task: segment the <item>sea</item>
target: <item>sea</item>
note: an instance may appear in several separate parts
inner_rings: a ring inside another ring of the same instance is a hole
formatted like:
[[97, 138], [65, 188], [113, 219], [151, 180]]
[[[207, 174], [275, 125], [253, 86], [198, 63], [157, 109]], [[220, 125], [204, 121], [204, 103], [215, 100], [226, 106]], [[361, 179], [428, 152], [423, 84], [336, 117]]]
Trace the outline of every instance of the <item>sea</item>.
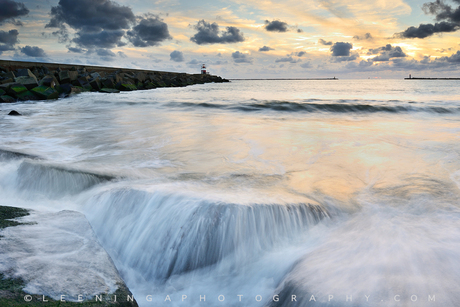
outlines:
[[[64, 99], [0, 104], [0, 205], [21, 207], [51, 213], [70, 209], [84, 214], [102, 246], [108, 253], [140, 306], [265, 306], [460, 306], [460, 82], [453, 80], [365, 80], [233, 80], [229, 83], [216, 83], [113, 94], [85, 93]], [[13, 108], [23, 116], [7, 116]]]

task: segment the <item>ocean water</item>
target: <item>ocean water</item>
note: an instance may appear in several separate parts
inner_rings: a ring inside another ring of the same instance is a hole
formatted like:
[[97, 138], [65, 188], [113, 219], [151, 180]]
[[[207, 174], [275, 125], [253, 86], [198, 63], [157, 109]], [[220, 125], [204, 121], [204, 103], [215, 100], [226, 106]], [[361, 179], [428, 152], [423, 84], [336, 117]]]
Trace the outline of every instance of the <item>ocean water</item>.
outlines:
[[[74, 210], [83, 213], [141, 306], [460, 306], [460, 85], [457, 81], [389, 80], [284, 81], [234, 80], [225, 84], [209, 84], [113, 94], [87, 93], [60, 100], [0, 105], [0, 205], [18, 206], [52, 213], [64, 210]], [[20, 117], [6, 116], [12, 108], [25, 115]]]

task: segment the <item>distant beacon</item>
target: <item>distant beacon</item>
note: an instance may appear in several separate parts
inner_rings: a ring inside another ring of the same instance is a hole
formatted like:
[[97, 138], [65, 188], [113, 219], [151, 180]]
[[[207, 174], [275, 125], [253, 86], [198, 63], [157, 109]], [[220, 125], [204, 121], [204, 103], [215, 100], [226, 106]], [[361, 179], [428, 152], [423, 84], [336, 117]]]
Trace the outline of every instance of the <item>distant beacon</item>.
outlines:
[[201, 70], [201, 74], [206, 74], [206, 68], [205, 64], [202, 64]]

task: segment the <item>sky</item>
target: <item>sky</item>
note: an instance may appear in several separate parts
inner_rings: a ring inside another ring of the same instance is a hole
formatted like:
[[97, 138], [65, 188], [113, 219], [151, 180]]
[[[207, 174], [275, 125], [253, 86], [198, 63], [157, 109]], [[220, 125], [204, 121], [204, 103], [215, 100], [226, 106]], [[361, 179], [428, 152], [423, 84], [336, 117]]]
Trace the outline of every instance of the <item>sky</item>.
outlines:
[[32, 1], [0, 0], [0, 59], [133, 68], [193, 73], [199, 73], [203, 62], [211, 74], [229, 78], [403, 78], [410, 74], [414, 77], [460, 77], [460, 0], [436, 0], [432, 2], [409, 0], [286, 0], [282, 1], [266, 0], [201, 0], [197, 1], [185, 0], [48, 0]]

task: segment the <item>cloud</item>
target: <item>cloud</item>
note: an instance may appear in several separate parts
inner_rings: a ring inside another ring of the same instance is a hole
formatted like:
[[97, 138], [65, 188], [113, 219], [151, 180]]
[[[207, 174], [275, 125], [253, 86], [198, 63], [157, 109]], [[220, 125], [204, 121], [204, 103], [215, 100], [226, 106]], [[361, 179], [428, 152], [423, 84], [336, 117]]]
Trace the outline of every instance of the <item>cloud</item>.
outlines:
[[95, 48], [99, 47], [104, 48], [113, 48], [117, 46], [121, 46], [125, 44], [121, 40], [121, 39], [125, 33], [123, 30], [119, 30], [109, 31], [104, 30], [100, 32], [88, 33], [84, 33], [80, 32], [76, 34], [76, 37], [72, 41], [78, 45], [82, 47], [89, 48]]
[[379, 48], [371, 49], [368, 50], [368, 55], [377, 54], [377, 56], [373, 58], [372, 57], [372, 61], [388, 61], [392, 58], [397, 58], [406, 57], [407, 55], [405, 54], [400, 46], [393, 46], [390, 44], [386, 44], [388, 45]]
[[301, 61], [301, 59], [295, 59], [291, 56], [286, 56], [288, 57], [280, 58], [276, 59], [275, 62], [278, 63], [286, 62], [294, 64], [295, 63], [297, 63]]
[[97, 55], [101, 56], [102, 57], [116, 57], [116, 54], [110, 50], [106, 49], [97, 49], [96, 51]]
[[331, 45], [334, 43], [331, 41], [326, 41], [323, 39], [319, 39], [318, 42], [319, 44], [324, 45]]
[[184, 57], [182, 52], [180, 51], [174, 50], [176, 51], [171, 52], [170, 55], [170, 60], [173, 61], [178, 62], [182, 62], [184, 61]]
[[76, 47], [68, 47], [68, 52], [77, 53], [84, 53], [85, 51], [84, 49]]
[[204, 20], [200, 20], [194, 27], [198, 32], [190, 39], [193, 42], [200, 45], [205, 44], [226, 43], [230, 43], [243, 42], [245, 39], [242, 32], [238, 28], [234, 27], [227, 27], [225, 32], [224, 30], [220, 35], [219, 27], [217, 23], [209, 23]]
[[353, 61], [359, 58], [359, 54], [358, 53], [354, 53], [349, 56], [338, 56], [333, 58], [333, 62], [346, 62]]
[[233, 53], [232, 52], [232, 57], [234, 62], [237, 63], [248, 63], [252, 64], [252, 59], [246, 54], [242, 53], [238, 51], [237, 51]]
[[127, 36], [129, 40], [134, 46], [138, 47], [157, 46], [163, 41], [169, 39], [173, 38], [170, 36], [167, 24], [157, 16], [153, 16], [155, 17], [144, 18], [130, 31], [127, 32]]
[[373, 38], [371, 34], [369, 33], [367, 33], [363, 36], [359, 36], [357, 35], [353, 36], [353, 39], [360, 40], [372, 40]]
[[301, 57], [308, 54], [304, 51], [299, 51], [301, 52], [295, 52], [290, 55], [294, 55], [298, 57]]
[[7, 32], [3, 31], [0, 31], [0, 55], [5, 51], [10, 51], [15, 49], [13, 46], [19, 42], [17, 38], [19, 34], [19, 32], [15, 29], [14, 29]]
[[288, 24], [285, 22], [284, 22], [278, 20], [268, 21], [270, 20], [265, 20], [265, 28], [267, 31], [276, 32], [286, 32], [290, 29], [288, 29]]
[[50, 12], [51, 18], [45, 28], [59, 28], [60, 30], [53, 33], [63, 42], [68, 40], [68, 31], [66, 25], [75, 30], [76, 34], [72, 41], [81, 47], [88, 48], [96, 47], [103, 48], [111, 48], [123, 45], [121, 39], [125, 33], [124, 29], [129, 29], [130, 25], [134, 23], [136, 19], [131, 9], [126, 6], [121, 6], [117, 3], [110, 0], [60, 0], [57, 6], [52, 7]]
[[0, 8], [1, 6], [0, 15], [0, 24], [5, 21], [9, 19], [12, 19], [9, 21], [16, 25], [22, 25], [21, 21], [16, 21], [15, 18], [27, 15], [29, 11], [26, 6], [22, 3], [20, 3], [10, 0], [0, 0]]
[[124, 52], [120, 51], [118, 51], [117, 54], [122, 58], [127, 58], [127, 56]]
[[331, 53], [332, 51], [332, 56], [336, 57], [339, 56], [350, 56], [350, 51], [353, 47], [354, 46], [350, 43], [342, 42], [335, 42], [330, 49]]
[[276, 50], [272, 48], [267, 46], [262, 46], [264, 47], [259, 48], [259, 52], [267, 52], [271, 50]]
[[[439, 21], [434, 24], [421, 24], [417, 27], [412, 26], [406, 29], [405, 31], [395, 34], [396, 37], [403, 38], [418, 38], [422, 39], [430, 36], [436, 33], [454, 32], [460, 29], [460, 5], [454, 8], [450, 5], [446, 4], [443, 0], [437, 0], [434, 2], [430, 2], [423, 4], [422, 9], [426, 14], [435, 15], [436, 21]], [[455, 3], [460, 4], [460, 0], [453, 0]]]
[[301, 66], [301, 67], [305, 69], [312, 68], [312, 63], [311, 65], [310, 61], [307, 62], [299, 65]]
[[190, 65], [197, 65], [201, 63], [195, 59], [193, 59], [185, 64]]
[[22, 48], [20, 48], [20, 50], [21, 52], [30, 57], [45, 57], [47, 56], [44, 50], [43, 49], [36, 46], [26, 46]]

